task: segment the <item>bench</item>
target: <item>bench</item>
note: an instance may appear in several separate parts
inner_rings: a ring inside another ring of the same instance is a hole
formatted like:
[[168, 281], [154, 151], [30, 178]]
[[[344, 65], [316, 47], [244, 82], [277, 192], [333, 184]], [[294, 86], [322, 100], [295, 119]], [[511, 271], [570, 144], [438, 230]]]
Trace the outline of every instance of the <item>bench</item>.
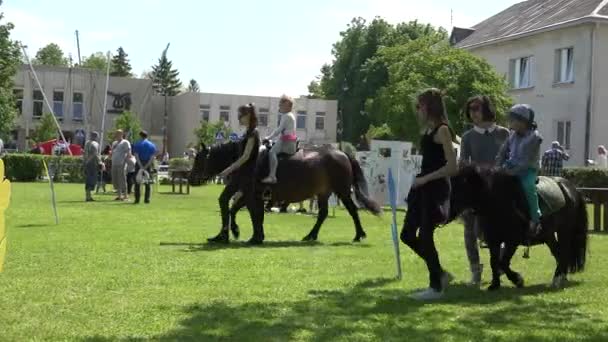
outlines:
[[186, 194], [190, 194], [190, 187], [189, 180], [190, 170], [169, 170], [172, 188], [172, 193], [176, 193], [176, 182], [179, 186], [179, 194], [183, 194], [183, 185], [186, 184]]
[[[577, 188], [593, 205], [593, 219], [594, 217], [593, 230], [596, 232], [608, 232], [608, 188]], [[603, 208], [603, 223], [602, 220], [602, 206]]]

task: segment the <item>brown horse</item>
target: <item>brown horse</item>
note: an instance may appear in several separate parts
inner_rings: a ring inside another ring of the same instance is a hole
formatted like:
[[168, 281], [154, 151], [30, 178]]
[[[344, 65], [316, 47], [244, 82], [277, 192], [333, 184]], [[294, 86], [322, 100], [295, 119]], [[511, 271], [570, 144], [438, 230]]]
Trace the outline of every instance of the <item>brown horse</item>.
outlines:
[[[255, 244], [262, 243], [264, 239], [263, 222], [263, 201], [264, 194], [270, 192], [272, 202], [297, 203], [317, 196], [319, 210], [317, 220], [311, 231], [303, 240], [308, 242], [317, 240], [319, 231], [328, 214], [328, 198], [334, 192], [342, 202], [354, 221], [356, 234], [353, 241], [358, 242], [365, 238], [366, 234], [361, 225], [357, 206], [350, 197], [353, 188], [356, 199], [366, 209], [378, 216], [381, 212], [381, 207], [367, 194], [367, 183], [358, 162], [341, 151], [331, 147], [320, 147], [298, 151], [294, 156], [279, 156], [280, 161], [277, 172], [278, 183], [271, 185], [261, 184], [260, 180], [268, 174], [268, 154], [266, 150], [260, 153], [258, 161], [257, 170], [254, 175], [238, 175], [242, 177], [255, 177], [255, 185], [248, 196], [243, 196], [231, 210], [231, 215], [236, 212], [235, 207], [241, 207], [247, 204], [252, 217], [254, 233], [249, 242]], [[208, 148], [204, 146], [197, 156], [193, 170], [193, 175], [200, 175], [205, 180], [216, 175], [238, 158], [238, 143], [229, 142], [224, 144]], [[246, 203], [247, 199], [256, 203]], [[252, 211], [262, 210], [262, 213]]]

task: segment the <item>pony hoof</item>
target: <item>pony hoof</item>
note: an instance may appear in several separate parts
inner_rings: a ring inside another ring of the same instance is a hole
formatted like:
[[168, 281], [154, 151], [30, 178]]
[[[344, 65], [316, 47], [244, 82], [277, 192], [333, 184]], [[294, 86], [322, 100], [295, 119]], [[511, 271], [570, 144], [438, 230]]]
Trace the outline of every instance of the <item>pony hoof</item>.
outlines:
[[560, 289], [564, 288], [567, 281], [567, 279], [565, 275], [561, 275], [554, 277], [551, 287], [555, 289]]
[[524, 280], [525, 279], [521, 276], [519, 274], [514, 284], [517, 288], [523, 288], [525, 283]]
[[359, 243], [361, 242], [361, 238], [360, 237], [356, 237], [353, 239], [353, 243]]
[[486, 289], [489, 291], [495, 291], [499, 290], [501, 286], [500, 283], [491, 283], [491, 285]]
[[238, 227], [234, 227], [230, 229], [232, 230], [231, 231], [233, 236], [235, 240], [238, 240], [240, 235], [240, 231]]
[[301, 240], [304, 242], [310, 242], [318, 240], [316, 239], [318, 238], [309, 235], [305, 237]]

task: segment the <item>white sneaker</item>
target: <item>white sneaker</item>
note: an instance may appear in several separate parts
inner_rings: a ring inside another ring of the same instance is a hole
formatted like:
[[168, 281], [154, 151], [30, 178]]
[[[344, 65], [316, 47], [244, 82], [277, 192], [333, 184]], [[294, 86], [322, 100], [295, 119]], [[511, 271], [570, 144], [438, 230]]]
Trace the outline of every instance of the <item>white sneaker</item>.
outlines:
[[423, 301], [436, 300], [441, 299], [443, 296], [443, 292], [435, 290], [435, 289], [429, 287], [425, 290], [412, 294], [409, 297], [415, 300]]
[[273, 184], [277, 183], [277, 181], [276, 177], [273, 177], [269, 176], [267, 177], [260, 182], [268, 184]]
[[440, 278], [442, 289], [445, 290], [448, 286], [454, 279], [454, 276], [448, 272], [446, 271], [444, 271]]

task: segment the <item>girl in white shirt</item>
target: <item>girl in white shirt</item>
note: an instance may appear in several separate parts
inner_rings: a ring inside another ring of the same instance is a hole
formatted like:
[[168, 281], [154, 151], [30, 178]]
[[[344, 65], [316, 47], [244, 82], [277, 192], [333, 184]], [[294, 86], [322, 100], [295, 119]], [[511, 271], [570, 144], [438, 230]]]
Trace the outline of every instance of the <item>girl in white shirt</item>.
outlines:
[[269, 152], [269, 175], [261, 182], [272, 184], [277, 182], [276, 171], [278, 164], [277, 156], [279, 153], [294, 154], [296, 151], [297, 138], [295, 129], [296, 129], [295, 115], [292, 112], [294, 102], [291, 97], [284, 95], [279, 99], [279, 110], [282, 114], [279, 125], [266, 139], [270, 140], [278, 138], [274, 145]]

